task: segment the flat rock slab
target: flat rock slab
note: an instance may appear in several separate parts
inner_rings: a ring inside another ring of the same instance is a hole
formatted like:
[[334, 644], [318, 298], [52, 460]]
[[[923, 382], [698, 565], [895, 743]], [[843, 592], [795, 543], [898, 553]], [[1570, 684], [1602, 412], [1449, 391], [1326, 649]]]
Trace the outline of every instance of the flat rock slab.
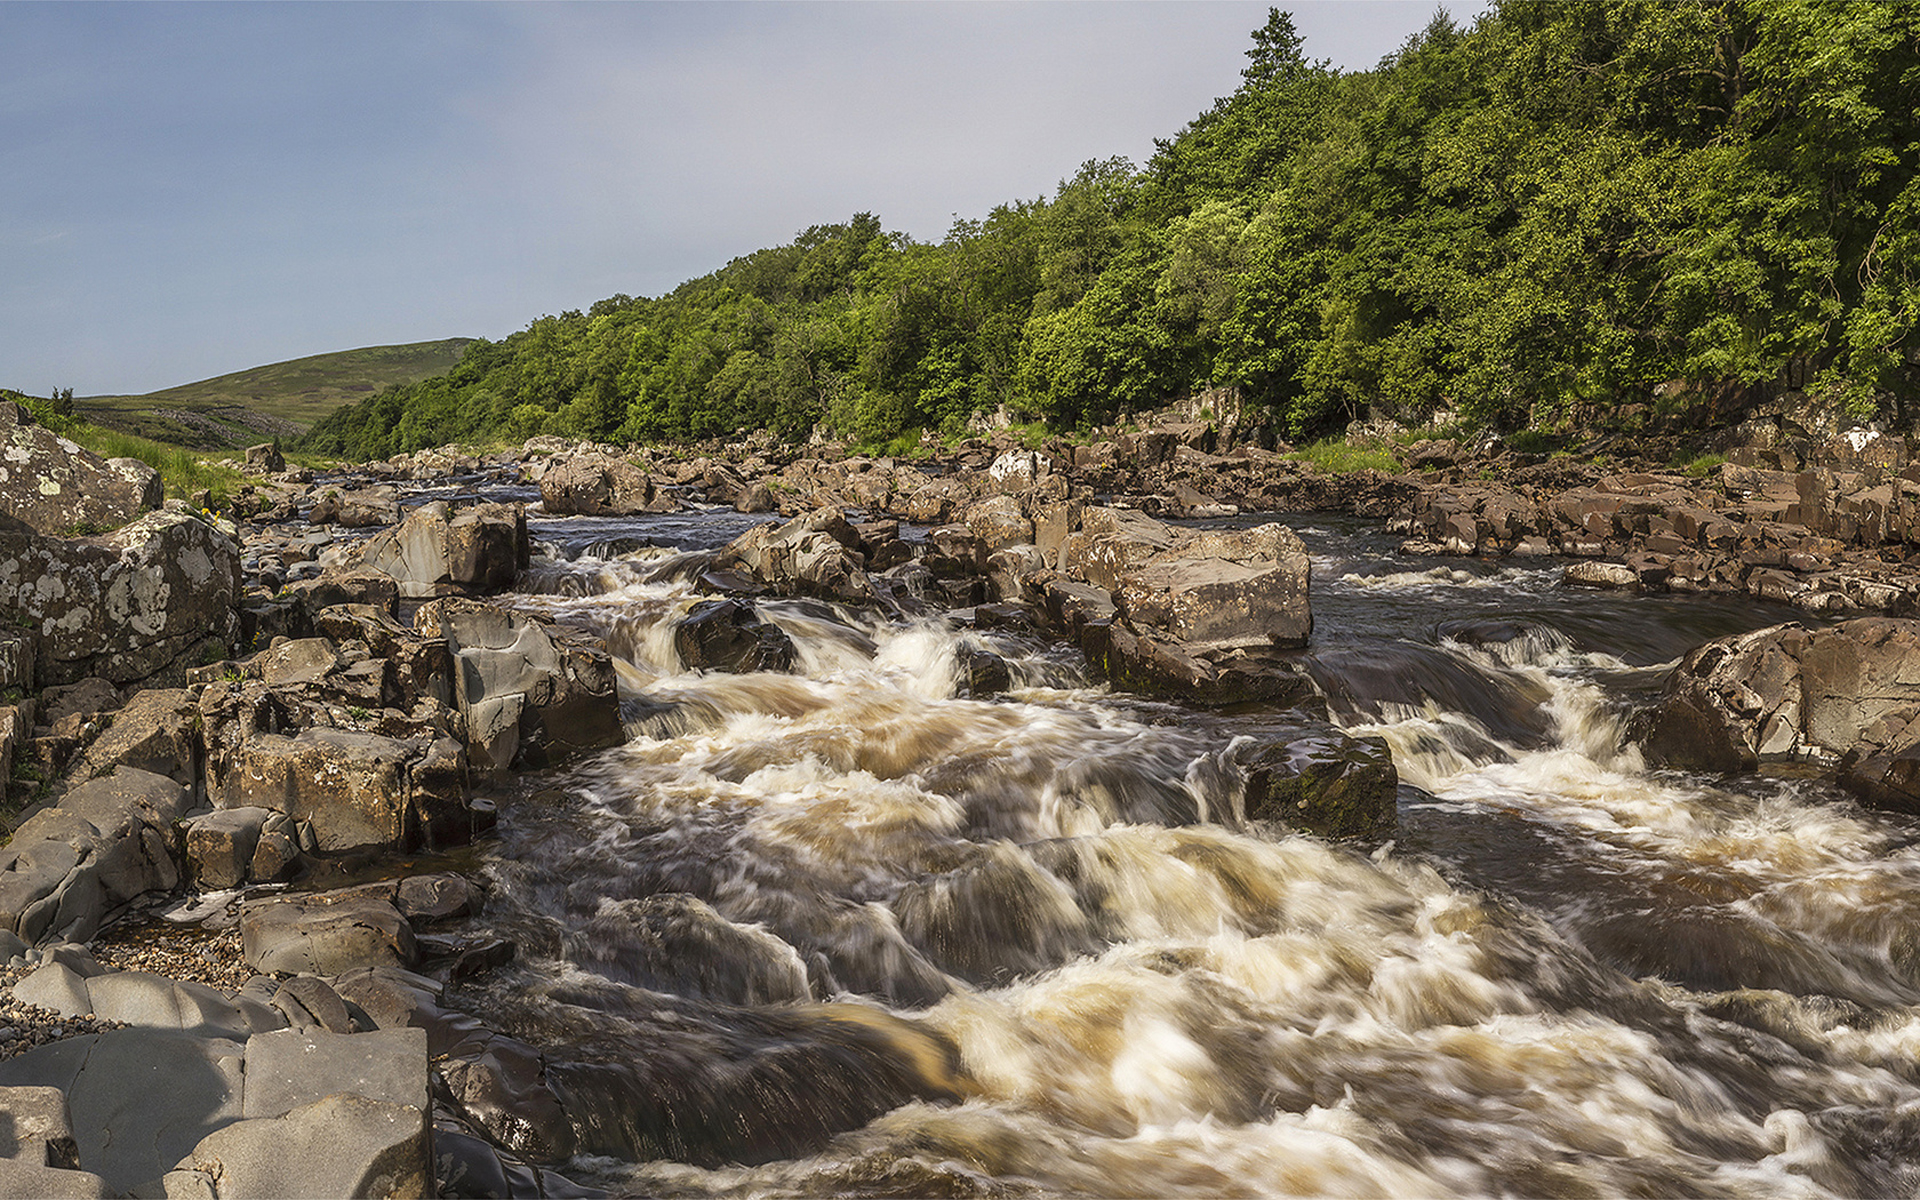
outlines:
[[203, 1039], [175, 1031], [129, 1028], [55, 1042], [0, 1063], [0, 1086], [57, 1087], [66, 1094], [81, 1163], [106, 1181], [113, 1194], [123, 1194], [166, 1173], [210, 1133], [241, 1118], [244, 1044], [235, 1041]]
[[352, 1035], [332, 1033], [320, 1029], [284, 1030], [256, 1035], [247, 1042], [246, 1057], [247, 1072], [242, 1115], [248, 1119], [277, 1117], [336, 1093], [346, 1093], [426, 1111], [429, 1103], [429, 1072], [426, 1030], [418, 1028], [399, 1028]]
[[432, 1194], [433, 1181], [431, 1145], [424, 1109], [339, 1093], [273, 1118], [244, 1120], [215, 1132], [196, 1145], [162, 1181], [166, 1197], [249, 1198], [279, 1196], [358, 1198], [414, 1197]]
[[104, 1200], [117, 1194], [101, 1176], [80, 1170], [55, 1168], [24, 1161], [0, 1159], [0, 1200]]

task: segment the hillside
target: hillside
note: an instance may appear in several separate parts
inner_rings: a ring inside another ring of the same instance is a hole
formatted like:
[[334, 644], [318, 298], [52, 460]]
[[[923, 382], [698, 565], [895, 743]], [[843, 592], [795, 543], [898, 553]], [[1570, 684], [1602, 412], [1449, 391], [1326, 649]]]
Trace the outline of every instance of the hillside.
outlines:
[[98, 396], [75, 398], [76, 414], [96, 424], [166, 442], [210, 450], [242, 446], [277, 436], [294, 438], [338, 408], [362, 400], [386, 388], [444, 374], [456, 364], [472, 338], [451, 338], [436, 341], [368, 347], [311, 356], [257, 367], [138, 396]]
[[1238, 87], [1163, 143], [1147, 164], [1091, 160], [1050, 198], [1012, 201], [955, 225], [940, 244], [914, 243], [866, 212], [747, 255], [658, 299], [609, 298], [471, 349], [455, 370], [339, 408], [307, 437], [311, 449], [368, 460], [443, 442], [551, 434], [613, 440], [677, 440], [764, 429], [797, 438], [819, 428], [871, 447], [955, 434], [996, 415], [1059, 430], [1103, 426], [1184, 398], [1223, 389], [1295, 441], [1338, 433], [1357, 418], [1552, 435], [1702, 430], [1777, 400], [1909, 425], [1920, 407], [1920, 6], [1721, 1], [1672, 7], [1624, 0], [1504, 0], [1461, 29], [1442, 14], [1375, 70], [1343, 73], [1308, 59], [1292, 22], [1277, 10], [1254, 36]]

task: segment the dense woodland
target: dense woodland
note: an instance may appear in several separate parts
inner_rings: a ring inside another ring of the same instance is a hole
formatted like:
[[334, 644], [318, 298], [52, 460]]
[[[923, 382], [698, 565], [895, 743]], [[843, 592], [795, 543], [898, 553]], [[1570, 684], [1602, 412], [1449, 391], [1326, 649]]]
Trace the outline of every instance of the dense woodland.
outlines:
[[1642, 420], [1713, 419], [1739, 398], [1801, 388], [1844, 404], [1856, 418], [1920, 420], [1920, 5], [1802, 1], [1691, 3], [1505, 2], [1465, 30], [1441, 16], [1373, 71], [1343, 73], [1308, 59], [1289, 16], [1276, 12], [1254, 36], [1240, 84], [1137, 167], [1121, 158], [1088, 162], [1050, 198], [1010, 202], [926, 245], [891, 232], [867, 212], [747, 255], [656, 300], [617, 296], [534, 323], [500, 342], [475, 342], [450, 374], [392, 389], [333, 415], [308, 437], [311, 449], [369, 459], [440, 443], [552, 434], [626, 441], [698, 438], [764, 428], [792, 437], [819, 425], [866, 446], [964, 427], [975, 414], [1000, 410], [1057, 429], [1087, 428], [1212, 387], [1232, 387], [1294, 437], [1328, 432], [1371, 412], [1413, 424], [1444, 411], [1477, 428], [1563, 430]]

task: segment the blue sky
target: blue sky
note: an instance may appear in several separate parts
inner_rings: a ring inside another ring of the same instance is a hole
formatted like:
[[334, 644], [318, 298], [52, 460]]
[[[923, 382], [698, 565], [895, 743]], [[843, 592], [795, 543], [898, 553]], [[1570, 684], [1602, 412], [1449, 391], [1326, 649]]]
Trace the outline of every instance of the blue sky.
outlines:
[[[538, 317], [616, 294], [654, 295], [809, 226], [872, 210], [887, 228], [937, 242], [956, 216], [979, 217], [1000, 202], [1046, 196], [1084, 160], [1123, 154], [1137, 162], [1236, 84], [1251, 31], [1264, 23], [1267, 2], [715, 3], [0, 3], [0, 384], [27, 392], [140, 393], [310, 353], [462, 335], [500, 338]], [[1324, 0], [1290, 5], [1310, 55], [1350, 69], [1371, 66], [1432, 17], [1435, 0]]]

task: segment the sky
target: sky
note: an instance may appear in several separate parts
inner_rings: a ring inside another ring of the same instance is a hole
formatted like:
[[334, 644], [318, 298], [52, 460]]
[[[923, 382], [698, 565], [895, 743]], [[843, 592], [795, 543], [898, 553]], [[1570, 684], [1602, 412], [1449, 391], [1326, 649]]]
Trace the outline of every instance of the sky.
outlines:
[[[1137, 163], [1235, 86], [1268, 0], [689, 3], [103, 3], [0, 0], [0, 385], [32, 394], [138, 394], [314, 353], [459, 336], [503, 337], [535, 319], [621, 293], [651, 297], [810, 227], [873, 211], [887, 228], [926, 242], [1004, 202], [1048, 196], [1086, 160], [1123, 156]], [[1289, 5], [1309, 56], [1351, 70], [1371, 68], [1432, 18], [1437, 0], [1315, 0]]]

